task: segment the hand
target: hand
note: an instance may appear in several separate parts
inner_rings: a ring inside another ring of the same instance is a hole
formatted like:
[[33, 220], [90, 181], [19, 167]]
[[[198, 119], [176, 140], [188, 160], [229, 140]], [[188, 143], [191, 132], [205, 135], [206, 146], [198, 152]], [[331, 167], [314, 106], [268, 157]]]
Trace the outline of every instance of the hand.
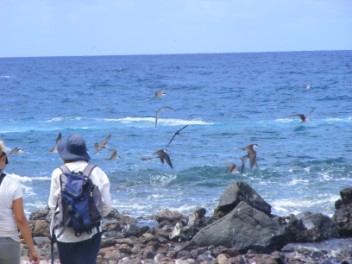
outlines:
[[40, 257], [38, 253], [36, 253], [38, 252], [34, 250], [31, 252], [30, 250], [29, 255], [29, 260], [31, 264], [39, 264], [40, 262]]

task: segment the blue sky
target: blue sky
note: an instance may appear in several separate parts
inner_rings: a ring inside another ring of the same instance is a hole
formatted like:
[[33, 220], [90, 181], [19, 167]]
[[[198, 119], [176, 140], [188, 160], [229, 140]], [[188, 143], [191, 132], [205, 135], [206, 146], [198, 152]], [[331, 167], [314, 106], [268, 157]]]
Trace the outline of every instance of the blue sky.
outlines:
[[352, 0], [346, 0], [0, 0], [0, 57], [64, 56], [99, 55], [164, 54], [191, 53], [254, 52], [279, 51], [326, 50], [352, 50]]

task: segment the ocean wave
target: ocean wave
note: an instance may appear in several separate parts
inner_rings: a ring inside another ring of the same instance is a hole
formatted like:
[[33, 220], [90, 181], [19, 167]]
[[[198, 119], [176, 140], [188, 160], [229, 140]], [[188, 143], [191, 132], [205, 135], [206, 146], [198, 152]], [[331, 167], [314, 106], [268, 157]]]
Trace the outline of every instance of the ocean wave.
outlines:
[[[340, 117], [331, 117], [323, 119], [315, 119], [314, 117], [313, 121], [310, 122], [312, 123], [332, 123], [347, 122], [351, 122], [352, 120], [352, 116], [348, 117], [344, 117], [346, 118]], [[275, 119], [274, 122], [281, 123], [288, 123], [295, 122], [298, 120], [295, 118], [277, 118], [279, 119]]]
[[61, 122], [64, 121], [78, 121], [87, 119], [87, 120], [89, 119], [79, 116], [75, 116], [77, 117], [56, 117], [46, 120], [42, 121], [45, 123]]
[[56, 122], [60, 122], [64, 120], [64, 117], [55, 117], [48, 120], [43, 121], [49, 123]]
[[[210, 125], [214, 123], [208, 122], [206, 122], [200, 119], [187, 120], [181, 119], [170, 119], [158, 118], [158, 124], [171, 125], [188, 125], [186, 124], [193, 125]], [[155, 119], [154, 117], [125, 117], [127, 118], [118, 119], [118, 121], [125, 122], [125, 123], [142, 122], [152, 122], [154, 125]]]
[[150, 182], [151, 184], [155, 184], [168, 185], [169, 184], [177, 178], [177, 175], [175, 174], [165, 174], [163, 175], [154, 175], [150, 178]]
[[346, 118], [327, 118], [322, 121], [324, 121], [329, 123], [340, 122], [350, 122], [352, 121], [352, 117], [348, 117]]
[[6, 75], [0, 75], [0, 79], [7, 79], [5, 80], [9, 79], [14, 78], [14, 76]]
[[51, 179], [51, 177], [49, 176], [39, 176], [35, 177], [31, 176], [23, 176], [13, 173], [8, 173], [8, 175], [16, 179], [22, 183], [26, 182], [41, 181], [50, 181]]
[[171, 205], [168, 209], [171, 211], [175, 211], [179, 212], [183, 214], [189, 214], [197, 209], [200, 206], [193, 205], [195, 204], [191, 205], [185, 204], [186, 205], [174, 206], [173, 208]]
[[[90, 120], [98, 122], [118, 122], [126, 124], [137, 123], [144, 123], [142, 122], [151, 123], [155, 124], [155, 117], [135, 117], [113, 118], [86, 118], [78, 116], [76, 117], [55, 117], [44, 121], [42, 122], [50, 123], [54, 122], [71, 121], [88, 121]], [[161, 125], [175, 126], [180, 125], [210, 125], [215, 124], [211, 122], [207, 122], [200, 119], [193, 119], [189, 120], [185, 119], [170, 119], [158, 118], [158, 124]]]
[[283, 123], [287, 123], [292, 122], [295, 120], [288, 118], [280, 118], [273, 120], [276, 122]]
[[[311, 199], [307, 198], [290, 198], [276, 199], [270, 202], [272, 206], [273, 212], [280, 215], [291, 214], [297, 214], [306, 211], [313, 211], [322, 212], [327, 210], [322, 210], [322, 207], [326, 207], [328, 204], [332, 208], [334, 205], [335, 201], [339, 199], [339, 195], [325, 195], [318, 198], [315, 197]], [[327, 211], [332, 211], [331, 209]]]
[[291, 179], [287, 184], [289, 186], [304, 185], [308, 184], [309, 182], [309, 180], [307, 179], [297, 178], [293, 178], [295, 179]]

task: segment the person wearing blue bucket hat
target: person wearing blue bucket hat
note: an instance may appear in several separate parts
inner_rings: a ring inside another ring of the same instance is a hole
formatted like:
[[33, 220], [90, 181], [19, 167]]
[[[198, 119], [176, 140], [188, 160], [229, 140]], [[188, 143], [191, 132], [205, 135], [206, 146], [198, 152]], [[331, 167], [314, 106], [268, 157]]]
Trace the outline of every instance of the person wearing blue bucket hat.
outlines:
[[85, 140], [79, 135], [77, 134], [72, 134], [74, 135], [70, 135], [66, 141], [62, 141], [58, 146], [58, 152], [61, 158], [65, 161], [87, 161], [87, 163], [90, 159], [90, 155], [88, 153]]
[[[95, 264], [101, 244], [102, 230], [100, 225], [98, 229], [95, 228], [89, 233], [84, 232], [78, 236], [71, 226], [66, 227], [60, 226], [53, 231], [56, 238], [60, 262], [62, 264]], [[91, 158], [88, 152], [86, 142], [82, 136], [78, 134], [72, 134], [67, 139], [60, 142], [57, 147], [58, 153], [67, 168], [72, 172], [83, 172], [88, 165]], [[111, 210], [111, 205], [110, 182], [108, 177], [104, 171], [96, 165], [91, 172], [90, 177], [94, 185], [98, 186], [101, 194], [102, 202], [102, 209], [104, 218]], [[59, 166], [52, 172], [50, 192], [48, 204], [53, 214], [59, 210], [58, 201], [60, 194], [60, 176], [62, 172]], [[50, 230], [53, 230], [54, 222], [52, 219]]]

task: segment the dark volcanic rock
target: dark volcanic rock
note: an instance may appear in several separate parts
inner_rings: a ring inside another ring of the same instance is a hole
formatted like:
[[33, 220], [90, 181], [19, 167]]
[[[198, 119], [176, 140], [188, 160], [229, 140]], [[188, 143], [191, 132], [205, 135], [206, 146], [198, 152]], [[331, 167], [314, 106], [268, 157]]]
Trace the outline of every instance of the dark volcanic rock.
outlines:
[[221, 195], [219, 203], [217, 207], [214, 211], [214, 218], [218, 219], [222, 217], [230, 212], [242, 201], [244, 201], [252, 207], [269, 215], [271, 214], [271, 206], [252, 188], [248, 184], [244, 182], [236, 182], [231, 184], [225, 189], [223, 194]]
[[333, 221], [336, 223], [340, 237], [351, 237], [352, 235], [352, 187], [351, 187], [341, 190], [340, 193], [341, 199], [335, 202], [335, 206], [336, 210], [334, 215], [333, 216]]
[[287, 238], [285, 232], [285, 228], [266, 214], [252, 207], [247, 202], [241, 202], [238, 206], [225, 216], [215, 222], [200, 230], [184, 248], [190, 248], [214, 245], [215, 246], [219, 245], [238, 248], [242, 252], [250, 249], [254, 249], [260, 251], [267, 252], [279, 249], [287, 243]]
[[[206, 212], [205, 208], [198, 208], [189, 217], [173, 211], [165, 210], [150, 218], [134, 218], [121, 214], [117, 210], [113, 210], [103, 221], [103, 239], [97, 262], [99, 264], [114, 263], [143, 264], [208, 264], [251, 263], [284, 264], [311, 263], [328, 264], [352, 264], [352, 238], [336, 239], [330, 239], [337, 235], [344, 236], [352, 236], [352, 188], [343, 189], [340, 193], [342, 198], [335, 203], [336, 210], [333, 220], [320, 213], [304, 213], [283, 217], [271, 215], [271, 206], [264, 201], [250, 186], [242, 182], [228, 185], [214, 214], [221, 219], [205, 216]], [[31, 213], [29, 220], [34, 239], [42, 258], [41, 264], [50, 263], [50, 246], [49, 223], [51, 218], [48, 207]], [[21, 259], [24, 264], [28, 262], [28, 253], [26, 245], [22, 245]], [[59, 263], [56, 245], [54, 249], [55, 263]], [[296, 243], [303, 241], [314, 241], [314, 243]]]
[[305, 212], [297, 215], [290, 215], [288, 218], [288, 223], [286, 227], [287, 232], [290, 242], [317, 242], [321, 241], [325, 239], [336, 237], [338, 236], [338, 232], [336, 224], [327, 216], [320, 213]]

